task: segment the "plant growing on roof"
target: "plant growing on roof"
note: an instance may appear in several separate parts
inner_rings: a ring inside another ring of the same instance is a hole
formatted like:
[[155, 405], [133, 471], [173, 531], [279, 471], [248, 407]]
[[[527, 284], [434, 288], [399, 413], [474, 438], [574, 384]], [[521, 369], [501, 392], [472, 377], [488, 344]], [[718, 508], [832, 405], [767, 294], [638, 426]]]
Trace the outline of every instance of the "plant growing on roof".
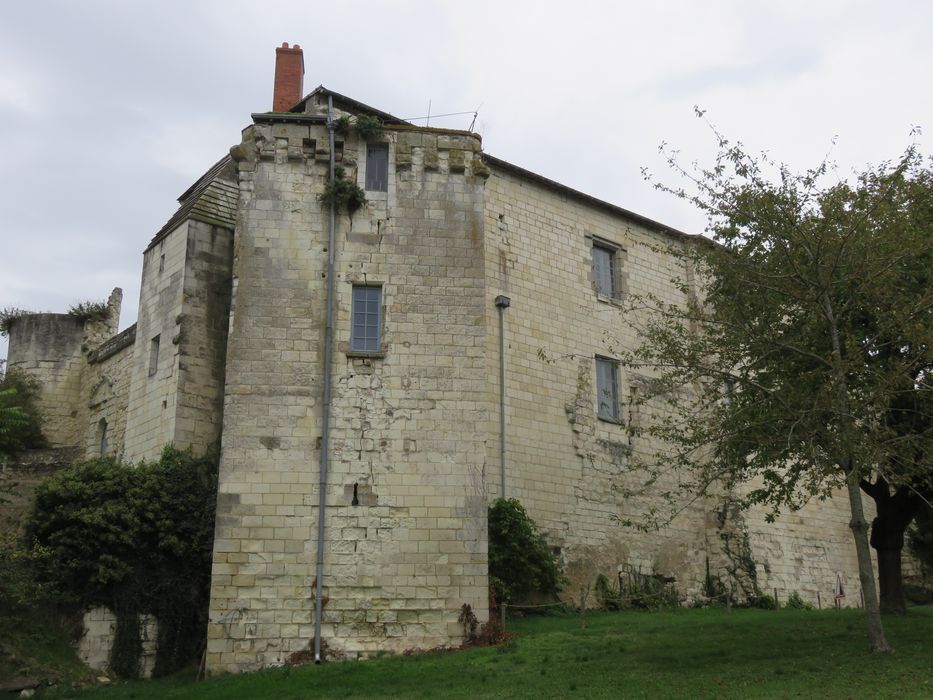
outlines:
[[366, 141], [370, 141], [381, 137], [384, 133], [384, 123], [379, 117], [364, 115], [360, 115], [356, 117], [355, 127], [360, 137]]
[[340, 166], [335, 166], [333, 178], [328, 180], [323, 191], [318, 198], [322, 206], [333, 206], [336, 211], [346, 207], [347, 213], [351, 216], [366, 203], [365, 191], [346, 177], [345, 169]]
[[349, 134], [352, 126], [350, 117], [346, 115], [343, 115], [334, 120], [334, 128], [335, 132], [344, 135]]
[[18, 318], [30, 314], [31, 312], [15, 307], [7, 307], [0, 309], [0, 336], [5, 337], [8, 335], [13, 321]]
[[77, 318], [83, 321], [102, 321], [108, 319], [112, 313], [106, 302], [98, 302], [87, 300], [74, 303], [68, 310], [68, 314]]

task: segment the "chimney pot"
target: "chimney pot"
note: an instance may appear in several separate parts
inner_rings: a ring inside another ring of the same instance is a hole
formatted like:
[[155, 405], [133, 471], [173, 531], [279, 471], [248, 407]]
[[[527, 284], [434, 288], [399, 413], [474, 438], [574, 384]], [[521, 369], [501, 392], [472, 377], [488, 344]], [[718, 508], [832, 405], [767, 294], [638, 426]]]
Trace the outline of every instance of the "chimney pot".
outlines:
[[303, 95], [303, 84], [304, 70], [303, 53], [298, 43], [290, 48], [287, 42], [283, 42], [281, 47], [276, 48], [276, 60], [272, 112], [285, 112], [299, 102]]

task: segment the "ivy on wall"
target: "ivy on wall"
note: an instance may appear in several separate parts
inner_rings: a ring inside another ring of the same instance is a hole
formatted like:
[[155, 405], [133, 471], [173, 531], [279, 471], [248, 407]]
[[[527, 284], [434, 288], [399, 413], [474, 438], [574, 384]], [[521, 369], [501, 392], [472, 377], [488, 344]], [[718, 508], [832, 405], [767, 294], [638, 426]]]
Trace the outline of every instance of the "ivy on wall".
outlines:
[[121, 677], [138, 677], [141, 648], [138, 615], [151, 613], [159, 621], [155, 675], [168, 675], [196, 659], [204, 643], [209, 594], [217, 473], [215, 456], [195, 457], [189, 452], [167, 447], [158, 461], [131, 466], [107, 459], [85, 462], [53, 476], [37, 488], [34, 506], [26, 521], [26, 535], [37, 582], [52, 601], [81, 609], [102, 605], [116, 612], [117, 624], [110, 669]]

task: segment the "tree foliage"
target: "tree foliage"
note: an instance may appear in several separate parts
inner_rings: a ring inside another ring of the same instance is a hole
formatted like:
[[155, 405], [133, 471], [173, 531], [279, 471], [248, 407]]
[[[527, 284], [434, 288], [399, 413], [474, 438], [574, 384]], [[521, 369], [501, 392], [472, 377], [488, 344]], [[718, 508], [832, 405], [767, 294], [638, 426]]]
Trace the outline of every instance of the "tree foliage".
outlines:
[[929, 575], [933, 575], [933, 507], [927, 506], [922, 508], [916, 519], [915, 526], [911, 533], [909, 539], [911, 550]]
[[0, 366], [0, 457], [14, 455], [23, 450], [46, 446], [46, 442], [41, 429], [41, 419], [36, 405], [39, 389], [39, 385], [35, 380], [24, 373], [13, 370], [3, 373]]
[[205, 613], [208, 599], [216, 491], [216, 463], [212, 457], [195, 458], [190, 453], [167, 447], [159, 461], [130, 466], [107, 459], [89, 461], [59, 473], [37, 487], [34, 507], [25, 526], [38, 581], [52, 600], [82, 608], [99, 605], [110, 607], [117, 615], [117, 641], [111, 661], [114, 671], [125, 677], [137, 675], [139, 656], [138, 614], [154, 614], [160, 623], [155, 674], [160, 675], [176, 670], [195, 657], [206, 629]]
[[555, 557], [533, 521], [517, 499], [503, 499], [499, 498], [491, 505], [488, 512], [490, 585], [494, 587], [497, 602], [510, 602], [533, 593], [556, 594], [560, 588], [562, 577]]
[[772, 516], [845, 487], [848, 491], [873, 646], [880, 652], [888, 648], [881, 630], [859, 490], [860, 482], [882, 475], [891, 485], [927, 483], [931, 476], [930, 372], [933, 343], [933, 206], [930, 165], [912, 148], [899, 161], [864, 170], [852, 183], [835, 179], [827, 161], [799, 175], [763, 156], [755, 158], [717, 134], [720, 149], [712, 168], [684, 169], [672, 153], [668, 161], [688, 184], [681, 188], [661, 187], [704, 210], [713, 242], [679, 246], [670, 252], [682, 261], [684, 273], [675, 281], [687, 301], [678, 304], [649, 294], [629, 298], [630, 317], [637, 328], [639, 344], [620, 351], [624, 365], [648, 378], [638, 400], [655, 408], [651, 422], [636, 429], [666, 444], [655, 463], [641, 463], [653, 485], [676, 479], [679, 487], [667, 490], [673, 510], [682, 489], [697, 494], [724, 489], [769, 508]]

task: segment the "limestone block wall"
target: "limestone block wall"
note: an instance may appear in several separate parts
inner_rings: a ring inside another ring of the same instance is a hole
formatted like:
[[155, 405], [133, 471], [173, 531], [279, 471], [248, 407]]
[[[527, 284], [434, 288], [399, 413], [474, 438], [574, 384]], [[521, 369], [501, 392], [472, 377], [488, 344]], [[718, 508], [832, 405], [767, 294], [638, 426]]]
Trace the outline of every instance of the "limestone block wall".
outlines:
[[[77, 644], [78, 657], [90, 668], [105, 672], [109, 671], [110, 654], [112, 650], [116, 625], [116, 615], [107, 607], [97, 607], [86, 611], [83, 617], [83, 633]], [[157, 650], [157, 636], [158, 628], [156, 619], [150, 615], [141, 615], [140, 626], [142, 649], [140, 656], [140, 674], [142, 678], [150, 678], [154, 669]]]
[[82, 449], [77, 447], [58, 447], [32, 450], [22, 453], [11, 459], [0, 459], [0, 533], [6, 536], [18, 536], [25, 515], [32, 506], [35, 488], [42, 481], [71, 466], [82, 458]]
[[[597, 293], [592, 272], [594, 243], [614, 250], [614, 284], [619, 295], [650, 292], [669, 302], [683, 301], [668, 280], [682, 273], [673, 257], [657, 252], [656, 248], [679, 240], [611, 210], [567, 195], [537, 178], [491, 160], [492, 174], [486, 186], [486, 225], [487, 327], [498, 330], [493, 297], [498, 293], [511, 297], [511, 306], [505, 313], [506, 365], [506, 427], [507, 441], [506, 496], [520, 498], [553, 545], [560, 548], [571, 595], [583, 581], [602, 573], [613, 579], [620, 566], [677, 578], [677, 587], [684, 593], [698, 592], [705, 570], [705, 509], [701, 503], [686, 506], [678, 518], [661, 532], [643, 533], [621, 526], [618, 519], [638, 516], [651, 502], [622, 497], [622, 492], [639, 487], [639, 475], [630, 472], [630, 454], [649, 457], [657, 447], [644, 439], [632, 440], [625, 425], [640, 418], [631, 412], [629, 397], [643, 379], [620, 371], [619, 388], [622, 407], [619, 424], [597, 418], [596, 356], [612, 358], [618, 348], [631, 348], [635, 337], [617, 300]], [[486, 443], [490, 495], [500, 494], [497, 410]], [[498, 363], [498, 332], [487, 334], [488, 366]], [[487, 373], [491, 393], [498, 394], [496, 372]]]
[[191, 447], [197, 452], [203, 452], [210, 447], [218, 444], [221, 433], [227, 336], [231, 295], [231, 272], [234, 233], [226, 228], [198, 221], [190, 221], [188, 227], [188, 234], [181, 314], [178, 320], [178, 395], [176, 401], [174, 443], [181, 448]]
[[163, 447], [174, 440], [178, 389], [178, 320], [183, 311], [184, 295], [184, 281], [189, 221], [184, 222], [144, 253], [136, 336], [129, 373], [129, 402], [127, 414], [124, 457], [128, 461], [157, 458]]
[[14, 320], [9, 335], [8, 368], [22, 370], [37, 379], [41, 386], [37, 403], [43, 422], [43, 431], [51, 447], [83, 444], [83, 425], [79, 417], [81, 410], [81, 382], [84, 359], [82, 348], [84, 322], [72, 315], [44, 313], [26, 315]]
[[88, 362], [83, 374], [81, 403], [84, 410], [84, 458], [90, 459], [102, 456], [110, 456], [120, 459], [123, 455], [129, 395], [129, 382], [136, 336], [136, 324], [109, 339], [88, 355]]
[[[829, 500], [821, 501], [814, 499], [798, 511], [782, 513], [773, 523], [766, 522], [766, 510], [760, 507], [751, 508], [744, 516], [753, 558], [757, 566], [759, 583], [765, 592], [773, 595], [776, 589], [780, 600], [785, 601], [792, 592], [798, 592], [802, 599], [816, 605], [819, 598], [824, 608], [832, 605], [837, 572], [841, 575], [846, 596], [841, 605], [847, 607], [862, 606], [857, 559], [849, 523], [851, 516], [847, 493], [840, 489]], [[876, 515], [873, 500], [863, 495], [862, 500], [866, 518], [869, 524]], [[872, 549], [873, 570], [877, 578], [876, 551]], [[905, 573], [909, 568], [909, 553], [905, 547]]]
[[106, 305], [108, 313], [104, 318], [85, 321], [83, 339], [84, 351], [89, 352], [105, 343], [117, 334], [119, 328], [123, 295], [122, 288], [114, 288], [108, 298]]
[[232, 232], [223, 226], [187, 219], [145, 251], [136, 336], [129, 373], [129, 403], [127, 412], [125, 458], [130, 461], [157, 458], [163, 447], [168, 443], [202, 452], [217, 442], [220, 433], [224, 376], [224, 363], [230, 299], [230, 269], [232, 262]]
[[[492, 173], [486, 188], [487, 327], [495, 330], [487, 335], [488, 367], [498, 363], [497, 311], [490, 300], [498, 293], [511, 297], [511, 307], [505, 312], [506, 370], [507, 495], [522, 500], [551, 543], [560, 548], [571, 596], [583, 581], [603, 572], [611, 579], [620, 566], [676, 578], [679, 591], [688, 596], [701, 593], [708, 559], [712, 574], [724, 577], [732, 562], [722, 539], [725, 534], [733, 551], [741, 541], [749, 547], [760, 589], [784, 599], [796, 589], [805, 600], [831, 600], [837, 570], [851, 590], [845, 604], [859, 604], [857, 568], [845, 494], [767, 522], [762, 508], [734, 514], [724, 494], [688, 503], [670, 525], [653, 534], [619, 526], [618, 519], [635, 518], [653, 506], [666, 507], [651, 494], [678, 485], [674, 473], [639, 498], [630, 494], [645, 478], [631, 469], [632, 454], [646, 460], [664, 447], [644, 438], [628, 438], [625, 426], [650, 420], [651, 407], [632, 409], [631, 398], [645, 378], [620, 372], [621, 424], [598, 419], [594, 357], [613, 358], [615, 349], [635, 347], [635, 334], [619, 303], [596, 292], [592, 270], [593, 244], [614, 250], [614, 283], [620, 295], [652, 293], [669, 304], [683, 301], [670, 279], [687, 277], [675, 258], [662, 252], [665, 246], [682, 244], [682, 239], [606, 206], [569, 195], [536, 176], [490, 158]], [[498, 410], [494, 410], [487, 443], [488, 483], [491, 496], [500, 493]], [[497, 374], [489, 372], [490, 393], [497, 394]], [[865, 499], [868, 518], [873, 518], [871, 504]]]
[[[464, 602], [485, 618], [487, 594], [484, 479], [486, 404], [482, 175], [472, 169], [479, 139], [465, 133], [389, 129], [389, 191], [367, 193], [370, 204], [352, 217], [338, 216], [335, 339], [330, 473], [326, 494], [323, 639], [330, 654], [349, 656], [460, 643], [463, 629], [455, 620]], [[327, 214], [317, 199], [327, 174], [327, 133], [321, 123], [260, 124], [248, 129], [234, 153], [239, 160], [241, 195], [236, 236], [232, 322], [230, 330], [207, 665], [212, 671], [249, 669], [277, 663], [312, 644], [316, 549], [327, 243]], [[381, 286], [381, 349], [356, 355], [349, 350], [352, 287], [361, 284]], [[349, 176], [363, 184], [364, 145], [352, 134], [339, 140], [338, 155]]]

